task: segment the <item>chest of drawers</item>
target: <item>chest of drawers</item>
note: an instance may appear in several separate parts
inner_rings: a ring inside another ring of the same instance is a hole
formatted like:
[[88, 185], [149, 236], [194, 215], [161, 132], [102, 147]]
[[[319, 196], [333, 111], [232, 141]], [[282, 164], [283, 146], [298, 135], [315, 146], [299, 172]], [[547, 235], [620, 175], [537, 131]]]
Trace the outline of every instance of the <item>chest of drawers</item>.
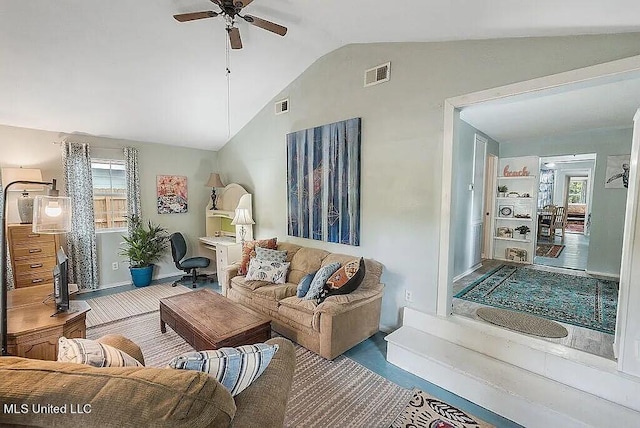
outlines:
[[38, 285], [53, 284], [53, 269], [56, 263], [56, 252], [59, 247], [59, 243], [57, 235], [32, 233], [32, 224], [14, 224], [7, 227], [8, 244], [9, 244], [12, 267], [14, 276], [15, 288], [20, 288]]

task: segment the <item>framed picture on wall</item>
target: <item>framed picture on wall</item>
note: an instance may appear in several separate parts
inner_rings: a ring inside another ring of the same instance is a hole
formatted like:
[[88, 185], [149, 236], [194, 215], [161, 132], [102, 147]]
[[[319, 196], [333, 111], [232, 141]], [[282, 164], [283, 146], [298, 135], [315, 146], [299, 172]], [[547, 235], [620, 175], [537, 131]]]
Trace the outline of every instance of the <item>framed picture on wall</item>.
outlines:
[[187, 176], [165, 175], [157, 175], [157, 209], [159, 214], [186, 213], [188, 208]]
[[607, 156], [607, 159], [605, 188], [613, 188], [624, 189], [628, 188], [630, 165], [630, 155], [620, 155], [618, 156]]
[[496, 236], [502, 238], [513, 238], [513, 229], [508, 227], [498, 227], [496, 232]]

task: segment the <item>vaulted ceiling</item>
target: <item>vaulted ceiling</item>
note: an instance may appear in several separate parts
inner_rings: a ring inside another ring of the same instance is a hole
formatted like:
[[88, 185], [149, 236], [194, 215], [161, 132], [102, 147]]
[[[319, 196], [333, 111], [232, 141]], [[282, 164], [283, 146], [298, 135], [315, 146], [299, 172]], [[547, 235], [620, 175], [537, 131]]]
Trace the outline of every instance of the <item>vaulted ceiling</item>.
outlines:
[[277, 94], [321, 56], [349, 43], [452, 40], [640, 31], [640, 2], [630, 1], [482, 0], [415, 0], [395, 1], [361, 0], [254, 0], [244, 12], [282, 24], [290, 29], [284, 38], [243, 22], [237, 22], [245, 48], [230, 52], [230, 124], [227, 123], [227, 81], [225, 75], [225, 46], [227, 42], [224, 21], [220, 17], [178, 24], [173, 18], [173, 14], [218, 9], [216, 5], [207, 0], [1, 0], [0, 5], [0, 124], [71, 133], [76, 132], [101, 136], [218, 150]]

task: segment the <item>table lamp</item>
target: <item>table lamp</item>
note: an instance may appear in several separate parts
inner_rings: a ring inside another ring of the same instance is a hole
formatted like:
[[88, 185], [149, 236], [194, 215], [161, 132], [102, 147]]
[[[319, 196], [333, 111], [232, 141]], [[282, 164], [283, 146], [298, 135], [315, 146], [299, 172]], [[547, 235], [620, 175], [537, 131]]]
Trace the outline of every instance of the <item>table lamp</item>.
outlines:
[[[20, 180], [9, 182], [3, 189], [1, 230], [6, 233], [7, 204], [6, 203], [7, 193], [10, 187], [14, 185], [32, 185], [51, 186], [46, 195], [39, 195], [35, 198], [33, 208], [33, 224], [32, 229], [34, 233], [49, 234], [65, 233], [71, 230], [71, 206], [69, 197], [61, 197], [56, 187], [56, 181], [54, 178], [51, 182]], [[6, 284], [7, 272], [7, 256], [5, 252], [6, 246], [3, 241], [0, 250], [1, 265], [0, 288], [1, 293], [0, 306], [2, 317], [2, 346], [1, 355], [4, 356], [8, 355], [7, 343], [7, 288]]]
[[235, 215], [232, 221], [231, 220], [231, 225], [240, 226], [241, 247], [244, 248], [244, 240], [246, 233], [245, 226], [255, 224], [254, 220], [252, 219], [250, 210], [246, 208], [237, 208], [235, 211]]
[[[28, 195], [30, 191], [43, 191], [42, 185], [28, 185], [17, 186], [9, 191], [22, 192], [22, 197], [17, 199], [18, 212], [21, 224], [27, 224], [32, 223], [33, 213], [33, 207], [34, 199]], [[2, 183], [23, 182], [42, 182], [42, 175], [40, 169], [30, 168], [2, 168]]]
[[221, 180], [219, 173], [211, 173], [208, 181], [205, 186], [207, 187], [211, 187], [212, 191], [211, 195], [212, 205], [211, 210], [217, 210], [216, 203], [216, 194], [215, 189], [221, 187], [225, 187]]

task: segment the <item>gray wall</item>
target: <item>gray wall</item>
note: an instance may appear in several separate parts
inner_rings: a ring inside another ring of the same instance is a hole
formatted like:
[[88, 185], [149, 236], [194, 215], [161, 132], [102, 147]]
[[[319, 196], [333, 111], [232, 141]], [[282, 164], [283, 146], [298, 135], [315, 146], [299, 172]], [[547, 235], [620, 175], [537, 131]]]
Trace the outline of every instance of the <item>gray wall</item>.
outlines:
[[[593, 197], [591, 207], [591, 220], [589, 254], [587, 264], [587, 271], [612, 275], [619, 275], [621, 260], [626, 198], [627, 194], [626, 189], [604, 189], [607, 155], [629, 154], [631, 150], [632, 136], [632, 129], [623, 130], [599, 130], [559, 137], [550, 137], [521, 144], [500, 144], [500, 151], [501, 157], [534, 155], [541, 156], [547, 156], [589, 153], [596, 153], [595, 172], [593, 182]], [[631, 126], [632, 118], [629, 118]]]
[[452, 223], [451, 227], [454, 250], [454, 264], [453, 277], [458, 276], [472, 268], [470, 241], [473, 240], [472, 231], [470, 227], [472, 203], [471, 192], [468, 187], [473, 178], [473, 164], [475, 135], [478, 134], [488, 139], [487, 148], [487, 154], [499, 155], [499, 144], [488, 136], [459, 118], [460, 113], [456, 112], [456, 120], [454, 126], [454, 143], [453, 152], [454, 168], [452, 196]]
[[[218, 153], [219, 164], [230, 180], [244, 184], [253, 195], [257, 237], [276, 236], [280, 239], [339, 252], [375, 258], [385, 265], [382, 281], [386, 284], [381, 324], [384, 329], [399, 325], [401, 307], [408, 305], [426, 312], [435, 312], [436, 304], [442, 183], [443, 100], [454, 96], [640, 54], [640, 33], [619, 35], [511, 39], [430, 43], [387, 43], [347, 46], [323, 56], [272, 100], [289, 97], [291, 112], [275, 117], [272, 101]], [[286, 156], [285, 137], [287, 133], [354, 117], [362, 117], [361, 247], [354, 247], [286, 237]], [[363, 89], [363, 70], [391, 60], [391, 81]], [[405, 289], [412, 290], [413, 302], [404, 301]]]
[[[210, 172], [215, 171], [216, 161], [216, 152], [156, 144], [89, 136], [73, 136], [73, 140], [90, 143], [92, 157], [122, 159], [122, 148], [126, 146], [138, 148], [139, 152], [142, 216], [172, 231], [181, 231], [188, 240], [191, 247], [195, 252], [198, 236], [204, 236], [204, 213], [211, 189], [204, 187]], [[61, 141], [67, 134], [6, 126], [0, 124], [0, 167], [12, 167], [19, 166], [41, 168], [45, 181], [56, 177], [63, 184], [63, 177], [60, 146], [52, 143]], [[122, 232], [104, 233], [100, 231], [97, 235], [97, 248], [99, 260], [99, 282], [101, 287], [130, 281], [128, 265], [118, 253]], [[156, 175], [172, 174], [187, 176], [188, 188], [188, 212], [183, 214], [157, 214], [156, 203]], [[169, 251], [154, 274], [158, 276], [167, 276], [178, 272], [174, 266]], [[17, 221], [17, 213], [13, 208], [8, 221]], [[111, 264], [116, 261], [120, 262], [120, 269], [116, 271], [111, 270]], [[9, 200], [10, 208], [14, 205]], [[63, 189], [64, 185], [58, 187]]]

